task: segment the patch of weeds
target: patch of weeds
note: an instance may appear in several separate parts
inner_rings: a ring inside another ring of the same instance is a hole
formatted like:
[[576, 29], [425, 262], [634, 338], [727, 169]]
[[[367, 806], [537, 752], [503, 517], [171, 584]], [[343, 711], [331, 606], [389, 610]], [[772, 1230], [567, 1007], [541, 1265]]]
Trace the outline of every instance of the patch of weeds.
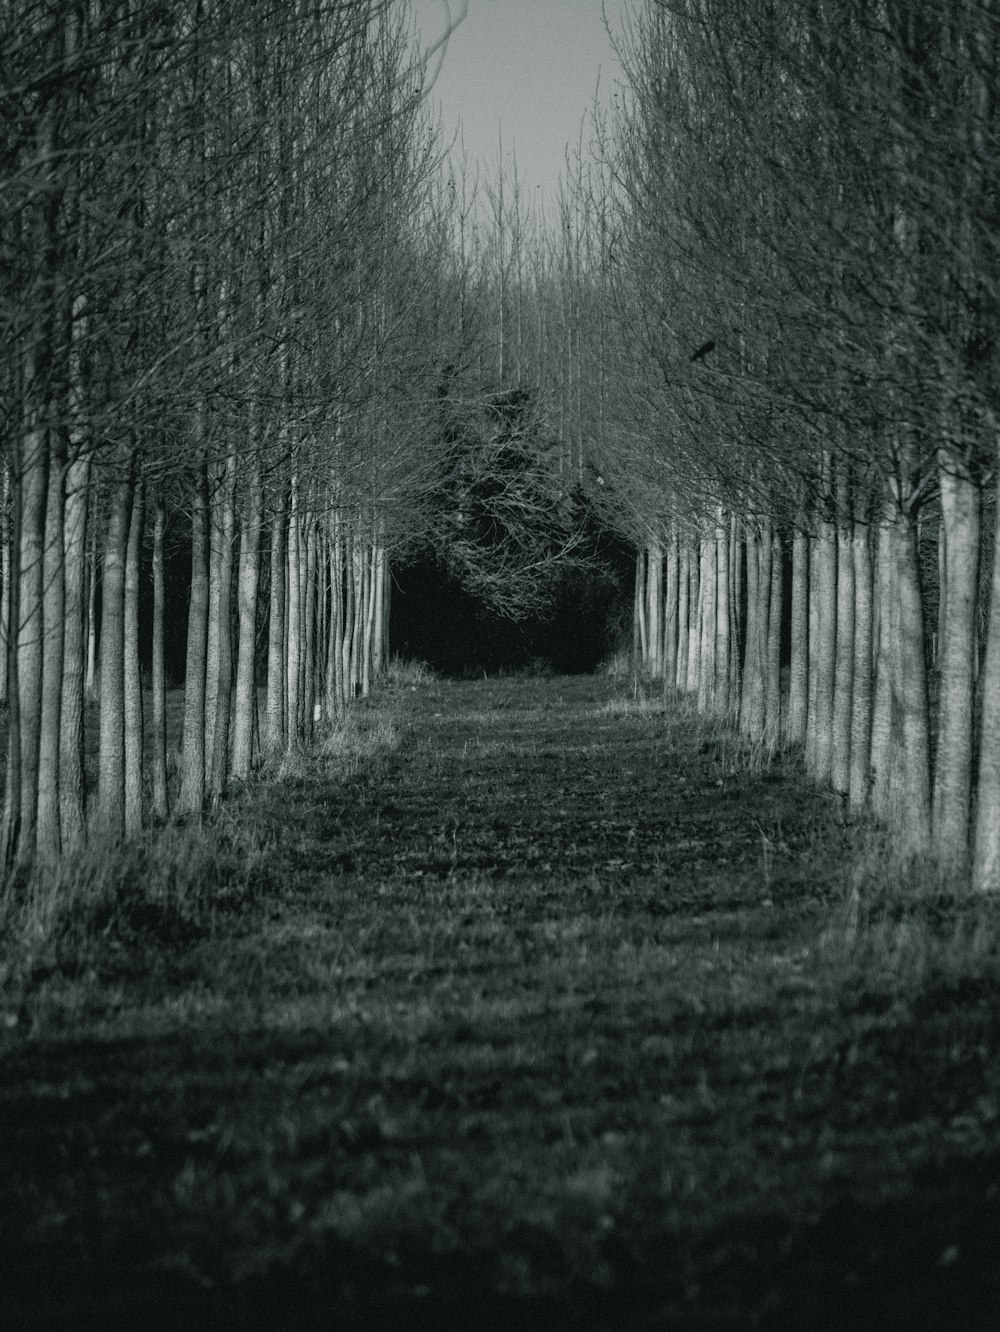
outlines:
[[169, 825], [115, 846], [95, 837], [82, 851], [55, 864], [38, 863], [24, 879], [9, 882], [0, 901], [0, 929], [6, 958], [0, 977], [2, 988], [20, 990], [56, 975], [75, 977], [113, 967], [112, 958], [131, 958], [141, 969], [151, 953], [182, 950], [210, 932], [218, 913], [242, 909], [263, 885], [268, 848], [252, 827], [229, 817], [213, 825]]
[[847, 877], [839, 909], [822, 935], [823, 950], [845, 973], [884, 987], [911, 990], [931, 983], [950, 982], [987, 975], [1000, 980], [1000, 902], [970, 891], [965, 882], [930, 858], [902, 860], [886, 835], [872, 828], [862, 834]]
[[433, 669], [428, 663], [417, 659], [403, 659], [394, 655], [382, 679], [388, 687], [400, 689], [417, 689], [431, 684], [437, 678]]

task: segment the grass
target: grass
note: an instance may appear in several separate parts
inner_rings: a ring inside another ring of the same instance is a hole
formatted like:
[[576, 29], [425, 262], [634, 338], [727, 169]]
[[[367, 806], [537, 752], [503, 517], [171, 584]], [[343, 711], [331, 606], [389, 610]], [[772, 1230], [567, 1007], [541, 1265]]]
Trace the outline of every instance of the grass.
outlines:
[[808, 791], [792, 760], [747, 753], [729, 733], [604, 680], [502, 680], [448, 686], [432, 679], [403, 681], [275, 783], [257, 785], [198, 835], [169, 828], [90, 879], [83, 866], [52, 895], [72, 905], [19, 976], [8, 972], [0, 1005], [0, 1246], [5, 1326], [117, 1325], [280, 1327], [994, 1328], [1000, 1304], [994, 1240], [1000, 1218], [997, 909], [888, 866], [872, 831], [845, 825], [838, 802]]

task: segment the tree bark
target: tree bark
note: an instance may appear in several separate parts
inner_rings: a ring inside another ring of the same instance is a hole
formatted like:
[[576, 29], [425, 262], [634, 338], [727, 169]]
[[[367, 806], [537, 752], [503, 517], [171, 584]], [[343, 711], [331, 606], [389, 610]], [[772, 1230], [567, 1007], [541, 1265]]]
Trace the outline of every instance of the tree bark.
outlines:
[[82, 843], [86, 834], [85, 741], [86, 559], [91, 463], [89, 455], [77, 455], [69, 466], [66, 486], [64, 540], [65, 564], [65, 624], [59, 762], [61, 837], [63, 852], [71, 851]]
[[209, 594], [209, 503], [207, 470], [202, 465], [197, 472], [192, 500], [192, 565], [186, 650], [185, 687], [180, 788], [177, 805], [178, 813], [201, 815], [205, 799], [205, 708]]
[[238, 595], [239, 634], [236, 679], [232, 763], [232, 776], [243, 783], [249, 778], [253, 759], [253, 721], [256, 709], [256, 625], [260, 561], [259, 553], [262, 518], [262, 487], [259, 461], [254, 459], [245, 497], [241, 525]]
[[143, 824], [143, 758], [144, 754], [143, 705], [139, 655], [139, 598], [144, 515], [143, 484], [140, 477], [133, 487], [126, 555], [124, 591], [123, 634], [125, 786], [125, 831], [129, 837], [141, 831]]
[[102, 833], [113, 840], [121, 840], [125, 831], [125, 656], [124, 646], [125, 578], [132, 485], [131, 478], [120, 478], [114, 484], [110, 494], [104, 556], [99, 683], [100, 718], [98, 815]]
[[767, 745], [772, 752], [779, 747], [781, 736], [781, 653], [783, 598], [784, 592], [783, 546], [780, 534], [772, 529], [770, 553], [770, 586], [769, 590], [765, 711], [766, 716], [765, 737]]
[[716, 618], [715, 709], [719, 716], [728, 716], [730, 710], [731, 646], [730, 567], [729, 528], [724, 510], [720, 504], [717, 512], [716, 543], [716, 579], [717, 595]]
[[58, 432], [53, 431], [51, 437], [45, 521], [42, 606], [43, 638], [41, 700], [39, 737], [37, 850], [45, 856], [57, 857], [61, 850], [60, 783], [61, 724], [65, 635], [65, 448]]
[[[832, 769], [834, 692], [836, 673], [837, 588], [836, 584], [837, 550], [834, 523], [827, 520], [819, 522], [814, 579], [810, 594], [815, 599], [818, 609], [817, 638], [815, 664], [816, 690], [814, 777], [822, 785], [830, 784]], [[810, 660], [810, 677], [815, 663]]]
[[786, 737], [791, 743], [800, 744], [805, 742], [808, 712], [809, 562], [809, 540], [805, 525], [805, 515], [800, 514], [792, 545], [791, 633], [790, 679]]
[[270, 577], [265, 744], [267, 758], [272, 760], [282, 752], [285, 742], [285, 659], [284, 652], [285, 630], [285, 554], [286, 546], [284, 497], [282, 495], [271, 518], [269, 567]]
[[873, 586], [869, 528], [867, 522], [855, 521], [853, 537], [853, 562], [855, 601], [854, 628], [854, 655], [852, 681], [849, 790], [849, 805], [853, 813], [860, 813], [868, 803], [870, 782], [873, 684], [872, 677], [873, 649]]
[[166, 698], [164, 647], [164, 607], [165, 585], [164, 554], [166, 519], [166, 505], [162, 494], [158, 494], [155, 507], [152, 562], [153, 598], [151, 684], [152, 688], [152, 729], [151, 742], [152, 814], [155, 819], [162, 821], [168, 817]]
[[837, 548], [835, 655], [831, 748], [831, 784], [834, 791], [846, 795], [850, 789], [852, 716], [854, 687], [853, 678], [854, 667], [856, 603], [853, 528], [845, 514], [838, 523], [836, 536]]
[[895, 684], [895, 693], [900, 707], [903, 763], [901, 769], [902, 783], [895, 807], [903, 854], [923, 854], [930, 845], [931, 819], [928, 699], [924, 646], [924, 625], [920, 591], [916, 525], [910, 513], [897, 510], [894, 528], [896, 594], [899, 617], [897, 645], [898, 674]]
[[215, 805], [225, 796], [229, 772], [229, 753], [233, 674], [232, 615], [232, 594], [235, 530], [235, 493], [237, 462], [235, 446], [231, 445], [227, 455], [220, 496], [217, 534], [219, 549], [216, 565], [217, 591], [214, 604], [219, 624], [215, 633], [217, 676], [214, 694], [215, 709], [211, 756], [211, 798]]
[[942, 631], [939, 640], [939, 692], [938, 737], [933, 794], [933, 825], [935, 852], [942, 864], [962, 875], [968, 868], [970, 806], [973, 742], [975, 630], [978, 591], [981, 497], [979, 487], [958, 460], [942, 455], [939, 473], [944, 548], [944, 577], [940, 589]]
[[[979, 891], [1000, 892], [1000, 540], [994, 540], [990, 604], [985, 657], [982, 673], [982, 706], [975, 829], [973, 843], [972, 879], [974, 887]], [[1000, 501], [1000, 466], [997, 467], [995, 487]]]

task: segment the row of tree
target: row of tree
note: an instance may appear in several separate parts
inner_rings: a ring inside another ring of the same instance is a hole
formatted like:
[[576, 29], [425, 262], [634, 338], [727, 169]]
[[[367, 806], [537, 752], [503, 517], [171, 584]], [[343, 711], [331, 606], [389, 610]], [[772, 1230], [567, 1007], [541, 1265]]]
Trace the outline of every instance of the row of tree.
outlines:
[[[0, 307], [0, 383], [3, 401], [5, 690], [10, 716], [3, 837], [7, 864], [73, 847], [95, 823], [116, 838], [167, 812], [164, 645], [186, 632], [184, 720], [176, 811], [196, 812], [258, 759], [309, 739], [315, 719], [367, 688], [385, 658], [386, 548], [424, 487], [427, 461], [413, 444], [427, 420], [434, 303], [427, 292], [441, 277], [445, 224], [435, 212], [437, 141], [422, 109], [421, 76], [401, 9], [387, 0], [197, 1], [154, 7], [137, 0], [12, 1], [0, 17], [0, 239], [5, 277]], [[142, 552], [150, 543], [153, 579], [151, 792], [145, 794], [139, 636]], [[169, 532], [190, 551], [189, 611], [181, 624], [164, 622], [164, 553]], [[101, 716], [95, 756], [83, 744], [88, 658]], [[98, 772], [96, 807], [85, 809], [94, 758]], [[266, 717], [257, 719], [258, 679], [267, 681]]]
[[602, 126], [606, 183], [591, 204], [595, 229], [613, 199], [614, 223], [602, 260], [613, 299], [615, 337], [634, 372], [612, 376], [601, 466], [619, 514], [629, 514], [637, 546], [636, 639], [649, 669], [769, 742], [802, 741], [811, 774], [895, 826], [905, 852], [933, 853], [984, 888], [1000, 889], [1000, 572], [994, 562], [1000, 271], [997, 262], [1000, 16], [991, 0], [814, 0], [790, 11], [775, 0], [646, 0], [631, 11], [621, 42], [628, 93], [621, 116]]

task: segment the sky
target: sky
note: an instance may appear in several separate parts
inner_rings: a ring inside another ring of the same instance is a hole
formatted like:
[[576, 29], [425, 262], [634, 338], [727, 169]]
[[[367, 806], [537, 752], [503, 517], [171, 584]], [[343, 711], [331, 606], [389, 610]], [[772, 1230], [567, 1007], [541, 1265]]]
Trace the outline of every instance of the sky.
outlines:
[[[455, 20], [467, 6], [466, 15], [449, 40], [430, 98], [440, 112], [441, 125], [449, 139], [461, 122], [470, 166], [478, 159], [496, 162], [502, 133], [505, 159], [515, 150], [519, 176], [526, 190], [541, 190], [540, 204], [554, 203], [568, 145], [578, 146], [582, 125], [584, 153], [590, 136], [589, 112], [600, 75], [602, 93], [608, 100], [621, 71], [603, 24], [601, 0], [411, 0], [423, 45], [431, 45], [448, 29], [447, 10]], [[614, 30], [625, 0], [607, 0], [607, 14]], [[432, 73], [438, 61], [435, 56], [429, 64]]]

